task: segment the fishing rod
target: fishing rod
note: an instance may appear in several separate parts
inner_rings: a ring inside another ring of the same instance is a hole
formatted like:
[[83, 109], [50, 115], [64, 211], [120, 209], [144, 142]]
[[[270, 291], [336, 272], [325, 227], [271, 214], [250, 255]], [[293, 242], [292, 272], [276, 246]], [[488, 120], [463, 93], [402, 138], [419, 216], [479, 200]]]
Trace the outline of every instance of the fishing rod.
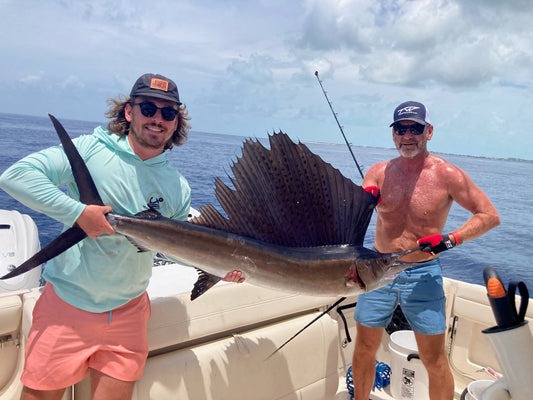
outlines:
[[319, 77], [318, 71], [315, 71], [315, 75], [320, 85], [329, 106], [331, 110], [339, 128], [346, 143], [353, 159], [360, 174], [362, 179], [364, 179], [364, 175], [357, 161], [349, 143], [344, 133], [343, 129], [338, 120], [337, 115], [334, 111], [331, 103], [323, 86], [322, 82]]
[[[269, 359], [286, 345], [311, 325], [330, 311], [346, 299], [346, 297], [340, 297], [334, 304], [330, 306], [295, 334], [289, 339], [287, 340], [273, 352], [268, 356], [265, 360]], [[348, 328], [346, 327], [346, 331], [349, 339], [349, 337]], [[341, 314], [344, 321], [346, 326], [346, 322], [343, 315]], [[351, 339], [347, 340], [351, 342]]]
[[[334, 308], [344, 301], [347, 297], [340, 297], [334, 304], [330, 306], [324, 311], [305, 326], [290, 338], [287, 340], [273, 352], [266, 358], [268, 359], [274, 355], [286, 345], [294, 339], [306, 329]], [[360, 174], [362, 179], [364, 179], [364, 175], [358, 163], [341, 126], [339, 122], [336, 114], [333, 109], [332, 105], [323, 86], [318, 74], [318, 71], [315, 71], [315, 75], [321, 87], [325, 97], [332, 112], [346, 143], [354, 161]], [[339, 311], [340, 307], [337, 310], [341, 316], [344, 322], [348, 342], [352, 341], [351, 340], [346, 322], [344, 315]]]

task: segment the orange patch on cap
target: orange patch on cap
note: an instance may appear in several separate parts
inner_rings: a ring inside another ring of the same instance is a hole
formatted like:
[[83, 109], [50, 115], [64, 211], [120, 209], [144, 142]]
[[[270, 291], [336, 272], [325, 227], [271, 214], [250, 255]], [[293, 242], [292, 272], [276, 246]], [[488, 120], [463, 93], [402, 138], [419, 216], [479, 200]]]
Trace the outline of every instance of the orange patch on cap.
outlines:
[[163, 80], [161, 79], [153, 78], [151, 79], [150, 88], [153, 89], [158, 89], [167, 92], [169, 84], [168, 81]]

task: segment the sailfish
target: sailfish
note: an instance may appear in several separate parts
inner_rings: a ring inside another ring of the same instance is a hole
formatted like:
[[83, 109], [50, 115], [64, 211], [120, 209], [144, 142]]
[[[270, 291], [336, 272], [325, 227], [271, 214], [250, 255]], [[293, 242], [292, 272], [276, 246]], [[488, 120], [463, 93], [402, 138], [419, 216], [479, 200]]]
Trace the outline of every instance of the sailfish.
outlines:
[[[241, 156], [230, 166], [233, 177], [229, 176], [233, 189], [219, 178], [215, 179], [215, 194], [225, 216], [210, 204], [200, 207], [200, 215], [189, 222], [166, 218], [150, 207], [133, 216], [111, 212], [105, 216], [117, 234], [125, 235], [139, 251], [154, 250], [199, 270], [199, 277], [191, 292], [191, 300], [198, 297], [234, 269], [240, 270], [247, 283], [294, 293], [328, 297], [353, 295], [372, 290], [387, 284], [402, 271], [414, 265], [398, 261], [402, 256], [420, 250], [420, 247], [393, 253], [381, 253], [364, 247], [363, 242], [377, 199], [309, 149], [305, 144], [293, 142], [288, 135], [280, 131], [269, 135], [270, 150], [263, 146], [259, 140], [248, 139], [243, 143]], [[89, 171], [68, 134], [57, 119], [49, 114], [69, 160], [80, 195], [80, 201], [86, 204], [103, 205]], [[54, 257], [86, 237], [82, 229], [75, 224], [17, 268], [0, 278], [7, 279], [28, 271]]]

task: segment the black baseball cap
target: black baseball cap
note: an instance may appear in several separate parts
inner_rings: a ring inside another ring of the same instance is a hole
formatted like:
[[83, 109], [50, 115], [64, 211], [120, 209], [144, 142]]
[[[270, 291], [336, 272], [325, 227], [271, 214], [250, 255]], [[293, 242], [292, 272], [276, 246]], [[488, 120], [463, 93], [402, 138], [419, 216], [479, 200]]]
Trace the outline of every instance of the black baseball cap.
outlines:
[[147, 73], [138, 78], [131, 90], [130, 97], [145, 96], [153, 97], [171, 101], [181, 105], [177, 85], [170, 79], [158, 74]]
[[427, 108], [424, 104], [418, 102], [412, 101], [408, 101], [403, 103], [396, 107], [394, 111], [393, 118], [393, 123], [389, 126], [392, 127], [396, 122], [404, 120], [408, 120], [416, 122], [421, 124], [427, 126], [431, 124], [429, 118], [429, 112]]

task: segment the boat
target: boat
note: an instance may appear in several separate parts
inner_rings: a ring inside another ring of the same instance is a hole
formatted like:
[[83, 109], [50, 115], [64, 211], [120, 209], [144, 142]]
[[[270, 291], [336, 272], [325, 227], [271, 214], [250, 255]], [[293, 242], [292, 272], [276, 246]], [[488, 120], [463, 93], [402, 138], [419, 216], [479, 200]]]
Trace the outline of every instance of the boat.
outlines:
[[[38, 251], [40, 250], [40, 245], [37, 226], [31, 217], [26, 214], [22, 214], [15, 210], [0, 210], [0, 271], [5, 273], [13, 269], [29, 258]], [[0, 293], [12, 292], [21, 289], [38, 286], [40, 282], [41, 268], [37, 267], [25, 274], [20, 275], [10, 280], [0, 280]]]
[[[335, 303], [339, 299], [292, 294], [244, 284], [220, 283], [194, 301], [190, 301], [190, 291], [197, 278], [196, 270], [189, 267], [159, 259], [148, 288], [152, 310], [148, 326], [149, 353], [143, 377], [136, 382], [133, 396], [134, 400], [163, 399], [196, 400], [293, 400], [349, 400], [354, 387], [350, 376], [354, 341], [357, 334], [352, 314], [358, 296], [351, 296], [319, 318], [284, 346], [284, 343]], [[475, 400], [467, 390], [472, 383], [484, 382], [495, 385], [505, 379], [505, 369], [485, 333], [497, 324], [485, 286], [444, 278], [448, 327], [446, 338], [446, 350], [455, 381], [455, 399]], [[20, 381], [28, 332], [32, 321], [32, 311], [42, 289], [38, 280], [27, 278], [22, 288], [18, 283], [0, 293], [0, 400], [19, 399], [22, 388]], [[369, 397], [374, 400], [388, 400], [402, 398], [392, 395], [403, 384], [411, 385], [401, 393], [417, 400], [415, 391], [427, 384], [418, 371], [415, 383], [401, 374], [410, 368], [407, 359], [398, 359], [398, 348], [403, 343], [394, 343], [396, 333], [409, 334], [408, 330], [401, 329], [390, 335], [385, 331], [377, 357], [381, 379]], [[34, 228], [29, 228], [33, 235], [21, 235], [19, 231], [27, 229], [29, 217], [11, 211], [2, 215], [4, 230], [15, 237], [15, 242], [2, 238], [2, 244], [10, 243], [12, 253], [24, 253], [23, 258], [36, 249]], [[90, 400], [90, 382], [87, 378], [66, 390], [63, 400]], [[528, 306], [522, 331], [530, 340], [533, 315], [532, 299], [526, 297], [520, 304]], [[12, 263], [0, 264], [0, 273]], [[6, 222], [5, 215], [16, 216]], [[517, 347], [516, 351], [531, 351]], [[525, 373], [531, 375], [531, 367]]]

